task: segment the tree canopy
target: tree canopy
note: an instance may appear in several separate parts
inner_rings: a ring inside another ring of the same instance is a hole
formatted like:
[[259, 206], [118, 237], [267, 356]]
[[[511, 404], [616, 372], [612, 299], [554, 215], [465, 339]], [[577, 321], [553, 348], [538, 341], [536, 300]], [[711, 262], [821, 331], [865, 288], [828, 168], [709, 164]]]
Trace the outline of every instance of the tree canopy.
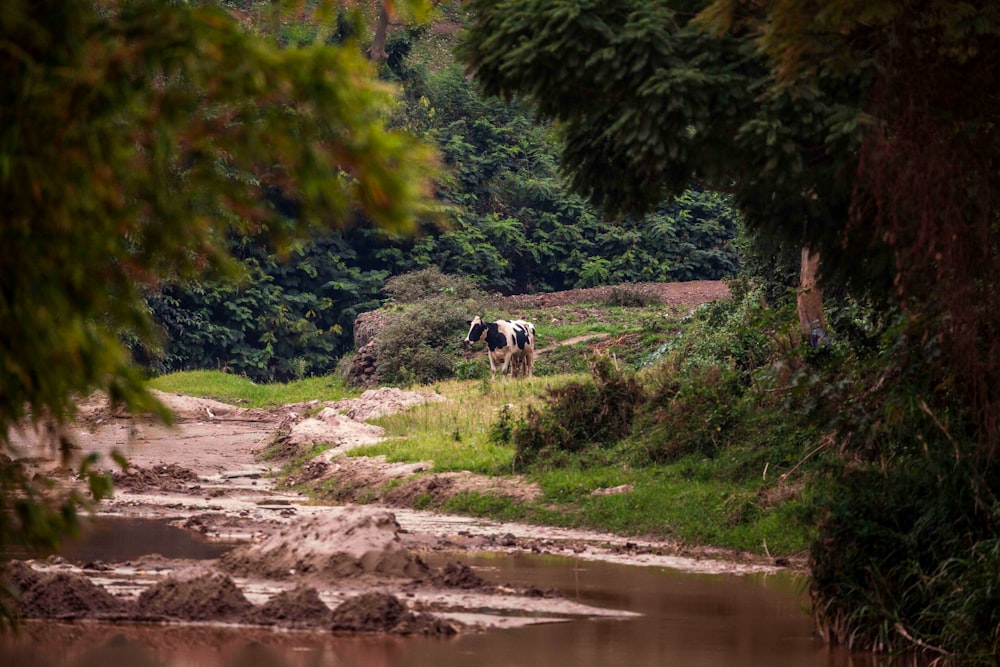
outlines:
[[562, 164], [574, 186], [610, 211], [645, 209], [696, 180], [732, 192], [749, 228], [763, 236], [821, 250], [826, 279], [841, 278], [857, 293], [924, 315], [924, 330], [944, 337], [949, 376], [973, 378], [967, 396], [980, 413], [981, 437], [990, 442], [998, 434], [997, 343], [983, 345], [987, 331], [997, 329], [994, 289], [997, 258], [995, 183], [997, 91], [994, 74], [1000, 26], [995, 3], [879, 2], [788, 3], [692, 2], [616, 2], [513, 0], [498, 3], [473, 0], [474, 23], [460, 52], [486, 92], [509, 97], [524, 96], [536, 103], [543, 116], [561, 120], [566, 142]]
[[[434, 161], [431, 150], [405, 134], [385, 129], [385, 116], [394, 99], [356, 47], [310, 46], [283, 50], [243, 30], [221, 8], [152, 2], [115, 4], [14, 1], [0, 11], [3, 56], [0, 60], [0, 186], [5, 204], [0, 242], [0, 272], [4, 276], [0, 302], [0, 394], [0, 433], [27, 413], [66, 416], [74, 393], [103, 388], [116, 400], [137, 401], [144, 394], [119, 340], [125, 330], [148, 340], [153, 332], [139, 290], [160, 280], [233, 269], [225, 239], [229, 230], [255, 230], [280, 246], [305, 229], [342, 225], [360, 211], [388, 229], [412, 228], [421, 211], [427, 212]], [[276, 190], [295, 203], [295, 221], [290, 223], [268, 200], [267, 192]]]

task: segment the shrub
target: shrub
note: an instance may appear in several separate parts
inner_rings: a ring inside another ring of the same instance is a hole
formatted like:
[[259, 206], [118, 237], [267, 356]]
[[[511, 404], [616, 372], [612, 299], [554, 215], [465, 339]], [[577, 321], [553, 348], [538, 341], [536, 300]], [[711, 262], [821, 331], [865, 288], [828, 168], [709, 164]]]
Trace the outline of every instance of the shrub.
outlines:
[[485, 294], [470, 281], [464, 277], [444, 274], [436, 267], [415, 271], [389, 278], [385, 284], [384, 289], [396, 304], [410, 304], [428, 300], [440, 296], [447, 296], [454, 300], [481, 300]]
[[998, 479], [987, 480], [967, 462], [926, 459], [882, 469], [866, 466], [845, 466], [826, 487], [818, 502], [822, 510], [819, 533], [811, 549], [812, 582], [810, 589], [820, 626], [830, 641], [864, 649], [893, 650], [923, 649], [935, 657], [947, 652], [951, 663], [993, 665], [1000, 648], [1000, 541], [995, 533], [1000, 507], [997, 501]]
[[741, 440], [740, 432], [748, 419], [748, 405], [744, 398], [745, 390], [739, 373], [725, 366], [713, 364], [692, 367], [685, 371], [678, 369], [678, 359], [672, 359], [660, 366], [651, 378], [650, 399], [643, 408], [643, 437], [631, 449], [641, 460], [660, 463], [674, 461], [688, 454], [712, 456], [727, 444]]
[[978, 417], [954, 387], [969, 379], [944, 376], [934, 362], [942, 354], [939, 338], [911, 335], [914, 313], [874, 324], [855, 310], [851, 316], [860, 324], [848, 357], [812, 366], [811, 391], [790, 408], [808, 410], [809, 418], [836, 435], [838, 460], [815, 494], [811, 509], [819, 528], [811, 550], [812, 579], [810, 590], [819, 625], [830, 641], [864, 649], [924, 651], [942, 664], [994, 665], [1000, 650], [1000, 470], [994, 454], [979, 447]]
[[525, 419], [513, 430], [513, 439], [516, 446], [515, 465], [528, 465], [548, 459], [557, 461], [561, 454], [580, 452], [591, 446], [606, 446], [615, 444], [631, 432], [635, 407], [643, 401], [643, 389], [634, 375], [621, 373], [609, 357], [595, 357], [591, 364], [593, 381], [589, 383], [571, 383], [547, 392], [543, 409], [528, 408]]
[[610, 306], [627, 307], [644, 307], [663, 303], [662, 299], [656, 292], [649, 288], [636, 285], [625, 285], [623, 286], [616, 286], [611, 288], [604, 299], [605, 303]]
[[403, 385], [424, 384], [451, 377], [454, 372], [453, 360], [460, 357], [462, 342], [466, 329], [469, 306], [449, 295], [438, 295], [407, 307], [402, 315], [395, 318], [376, 335], [377, 360], [376, 365], [382, 383]]

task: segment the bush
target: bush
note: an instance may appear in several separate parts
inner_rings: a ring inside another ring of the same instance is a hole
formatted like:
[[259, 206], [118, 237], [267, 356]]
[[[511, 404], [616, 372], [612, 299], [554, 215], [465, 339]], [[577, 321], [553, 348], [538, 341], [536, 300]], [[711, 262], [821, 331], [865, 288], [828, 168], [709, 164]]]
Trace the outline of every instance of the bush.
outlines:
[[460, 357], [470, 306], [449, 295], [437, 295], [406, 308], [400, 316], [396, 317], [377, 334], [375, 340], [377, 352], [377, 371], [382, 383], [400, 385], [425, 384], [450, 377], [454, 374], [454, 360]]
[[819, 534], [811, 548], [812, 583], [810, 589], [820, 626], [831, 642], [863, 649], [892, 650], [923, 649], [935, 657], [947, 652], [952, 663], [993, 665], [1000, 648], [1000, 541], [995, 533], [1000, 509], [997, 499], [998, 479], [987, 480], [967, 462], [921, 460], [893, 464], [887, 469], [864, 466], [845, 466], [821, 494], [818, 504], [822, 511]]
[[886, 317], [877, 328], [854, 307], [851, 317], [858, 323], [849, 355], [811, 366], [810, 391], [795, 396], [789, 407], [808, 413], [810, 420], [836, 435], [838, 460], [816, 492], [811, 510], [819, 528], [811, 550], [812, 579], [810, 590], [819, 625], [830, 641], [861, 649], [924, 651], [943, 664], [994, 665], [1000, 650], [1000, 467], [992, 450], [982, 448], [975, 414], [954, 389], [957, 383], [969, 380], [945, 376], [935, 362], [941, 355], [940, 339], [909, 334], [913, 313], [895, 320]]
[[670, 463], [688, 454], [711, 456], [728, 444], [741, 441], [741, 432], [749, 417], [748, 401], [744, 400], [745, 390], [739, 372], [716, 364], [694, 367], [686, 371], [678, 370], [678, 359], [672, 359], [656, 370], [652, 377], [651, 398], [643, 408], [643, 436], [632, 448], [642, 462]]
[[644, 307], [663, 303], [662, 299], [656, 292], [651, 289], [636, 285], [614, 286], [608, 292], [604, 300], [605, 303], [610, 306], [627, 307]]
[[644, 391], [634, 375], [619, 372], [609, 357], [595, 357], [591, 364], [593, 381], [589, 383], [571, 383], [559, 388], [547, 390], [544, 409], [529, 408], [525, 418], [513, 431], [513, 439], [516, 447], [515, 466], [526, 466], [546, 460], [560, 460], [561, 454], [580, 452], [592, 446], [602, 447], [615, 444], [631, 432], [635, 407], [643, 402]]
[[486, 295], [470, 281], [464, 277], [445, 274], [435, 267], [391, 277], [387, 280], [384, 289], [396, 304], [410, 304], [428, 300], [438, 296], [447, 296], [454, 300], [480, 300]]

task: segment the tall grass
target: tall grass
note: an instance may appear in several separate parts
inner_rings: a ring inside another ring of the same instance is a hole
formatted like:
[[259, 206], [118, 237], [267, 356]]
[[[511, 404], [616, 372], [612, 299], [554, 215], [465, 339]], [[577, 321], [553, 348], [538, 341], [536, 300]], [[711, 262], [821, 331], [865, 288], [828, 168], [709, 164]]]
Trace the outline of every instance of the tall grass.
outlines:
[[390, 461], [434, 461], [434, 471], [450, 471], [465, 470], [486, 474], [506, 474], [512, 471], [513, 447], [496, 442], [491, 433], [505, 406], [515, 413], [539, 402], [547, 389], [561, 386], [579, 377], [572, 374], [515, 380], [447, 381], [423, 388], [436, 391], [448, 399], [444, 402], [422, 404], [406, 412], [386, 416], [373, 421], [386, 429], [386, 440], [380, 443], [352, 451], [352, 455], [385, 455]]

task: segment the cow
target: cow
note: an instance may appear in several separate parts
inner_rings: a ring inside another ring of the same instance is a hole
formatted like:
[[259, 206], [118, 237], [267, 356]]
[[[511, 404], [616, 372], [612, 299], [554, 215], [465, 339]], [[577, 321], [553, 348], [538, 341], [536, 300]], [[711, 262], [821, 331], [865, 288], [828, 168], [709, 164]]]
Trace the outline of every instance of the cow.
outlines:
[[502, 375], [510, 369], [513, 374], [523, 372], [529, 375], [533, 372], [533, 360], [534, 326], [524, 321], [499, 320], [492, 322], [485, 322], [478, 316], [467, 322], [470, 328], [464, 342], [469, 345], [484, 339], [486, 344], [491, 371], [491, 377], [495, 379], [498, 366]]
[[520, 327], [525, 330], [528, 336], [528, 343], [520, 352], [515, 354], [513, 361], [514, 365], [511, 373], [515, 376], [521, 375], [528, 377], [533, 377], [533, 370], [535, 354], [535, 328], [532, 323], [522, 320], [513, 320], [512, 324]]

